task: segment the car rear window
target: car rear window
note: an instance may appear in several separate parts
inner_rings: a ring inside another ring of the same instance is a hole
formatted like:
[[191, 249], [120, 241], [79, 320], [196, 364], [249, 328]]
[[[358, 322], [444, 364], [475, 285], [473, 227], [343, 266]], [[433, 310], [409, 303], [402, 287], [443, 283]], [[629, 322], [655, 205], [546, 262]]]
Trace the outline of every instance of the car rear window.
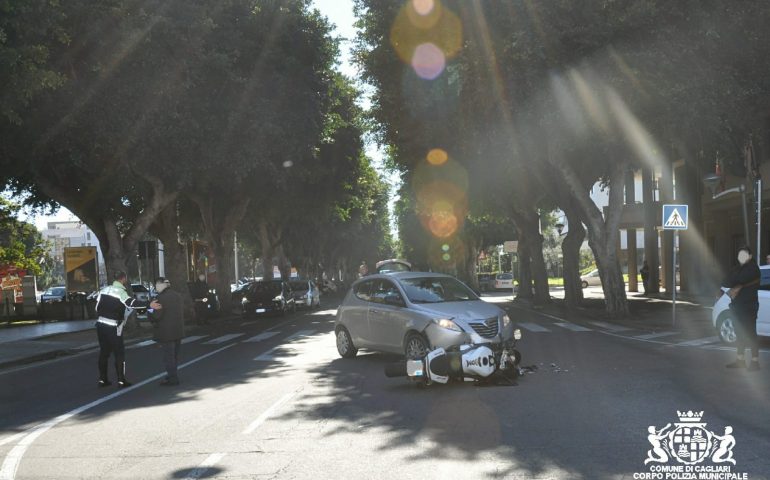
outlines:
[[502, 280], [512, 280], [513, 278], [512, 274], [499, 274], [497, 277], [497, 279]]

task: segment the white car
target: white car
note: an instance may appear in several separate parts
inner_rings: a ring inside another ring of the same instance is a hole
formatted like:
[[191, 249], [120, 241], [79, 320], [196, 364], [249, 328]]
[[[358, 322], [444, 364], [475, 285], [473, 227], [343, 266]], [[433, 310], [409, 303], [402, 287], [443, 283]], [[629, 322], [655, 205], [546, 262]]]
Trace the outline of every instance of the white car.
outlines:
[[[728, 288], [722, 288], [723, 293], [714, 305], [712, 312], [712, 323], [722, 341], [729, 344], [735, 343], [736, 337], [733, 313], [729, 307], [731, 300], [727, 294]], [[759, 303], [759, 308], [757, 322], [757, 334], [761, 336], [770, 336], [770, 266], [760, 266], [761, 278], [760, 289], [758, 293]]]
[[498, 273], [495, 278], [495, 289], [499, 290], [504, 289], [509, 290], [513, 289], [513, 275], [510, 273]]
[[595, 269], [590, 272], [586, 274], [581, 276], [581, 282], [582, 288], [586, 288], [589, 286], [601, 286], [601, 280], [598, 269]]

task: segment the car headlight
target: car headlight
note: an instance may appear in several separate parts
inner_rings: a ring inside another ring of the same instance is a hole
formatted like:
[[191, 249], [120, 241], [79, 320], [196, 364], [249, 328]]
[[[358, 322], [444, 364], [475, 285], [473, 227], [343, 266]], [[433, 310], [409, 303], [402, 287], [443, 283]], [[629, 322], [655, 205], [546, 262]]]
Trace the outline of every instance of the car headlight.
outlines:
[[462, 332], [462, 330], [456, 323], [449, 319], [437, 319], [439, 320], [435, 320], [435, 321], [438, 325], [439, 326], [446, 329], [458, 332]]
[[279, 295], [274, 298], [273, 299], [274, 302], [281, 302], [282, 300], [282, 296]]
[[520, 329], [515, 329], [513, 333], [513, 336], [515, 340], [520, 340], [522, 337], [522, 333]]
[[508, 327], [511, 323], [510, 317], [506, 314], [504, 314], [502, 318], [503, 328]]
[[246, 297], [242, 297], [241, 303], [244, 304], [248, 303], [248, 299]]

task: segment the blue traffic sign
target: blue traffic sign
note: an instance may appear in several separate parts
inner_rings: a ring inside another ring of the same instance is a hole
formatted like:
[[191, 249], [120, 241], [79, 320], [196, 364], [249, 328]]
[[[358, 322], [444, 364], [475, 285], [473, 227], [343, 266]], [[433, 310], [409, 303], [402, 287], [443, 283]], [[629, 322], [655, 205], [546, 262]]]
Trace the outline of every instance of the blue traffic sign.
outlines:
[[662, 217], [663, 225], [663, 229], [668, 230], [686, 230], [688, 227], [688, 205], [663, 205], [663, 213]]

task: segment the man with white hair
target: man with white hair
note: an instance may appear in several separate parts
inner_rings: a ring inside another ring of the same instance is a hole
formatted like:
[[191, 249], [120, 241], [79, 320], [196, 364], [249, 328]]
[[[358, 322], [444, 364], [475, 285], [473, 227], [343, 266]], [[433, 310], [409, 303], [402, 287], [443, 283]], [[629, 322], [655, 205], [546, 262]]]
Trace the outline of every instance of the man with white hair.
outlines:
[[167, 375], [160, 385], [165, 386], [171, 386], [180, 385], [177, 372], [181, 341], [184, 336], [184, 316], [183, 299], [181, 295], [170, 288], [170, 281], [162, 276], [155, 280], [155, 288], [158, 294], [155, 300], [157, 305], [149, 312], [150, 318], [154, 323], [154, 338], [161, 346], [163, 354], [163, 359]]

